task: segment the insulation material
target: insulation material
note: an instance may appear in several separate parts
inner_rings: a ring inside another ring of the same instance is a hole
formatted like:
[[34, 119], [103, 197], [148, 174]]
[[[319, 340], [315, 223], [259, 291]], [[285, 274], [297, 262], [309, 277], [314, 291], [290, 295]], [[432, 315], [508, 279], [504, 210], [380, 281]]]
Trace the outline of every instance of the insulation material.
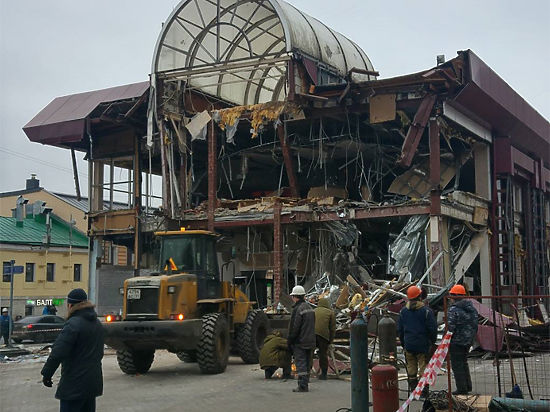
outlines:
[[388, 121], [393, 121], [396, 116], [396, 98], [395, 94], [381, 94], [370, 97], [369, 102], [370, 103], [369, 107], [370, 115], [369, 119], [372, 124], [376, 123], [380, 123]]
[[[397, 177], [392, 183], [387, 192], [408, 196], [412, 198], [422, 198], [428, 195], [432, 189], [432, 185], [429, 180], [429, 157], [418, 165], [412, 167], [404, 173]], [[450, 155], [445, 157], [441, 156], [441, 172], [440, 187], [444, 189], [456, 174], [457, 170], [454, 156]], [[469, 158], [470, 154], [462, 156], [458, 162], [461, 167]]]
[[238, 120], [245, 112], [249, 112], [250, 115], [252, 138], [257, 137], [260, 130], [265, 122], [273, 122], [279, 119], [280, 115], [287, 109], [291, 111], [295, 110], [283, 102], [269, 102], [260, 104], [240, 106], [219, 110], [218, 113], [220, 118], [219, 123], [219, 127], [223, 130], [227, 130], [232, 127], [236, 127]]
[[394, 262], [389, 268], [389, 272], [394, 275], [399, 276], [404, 272], [411, 273], [411, 279], [419, 278], [422, 275], [425, 264], [424, 237], [429, 218], [425, 215], [417, 215], [411, 217], [398, 236], [390, 246], [391, 257]]
[[189, 132], [191, 136], [192, 141], [197, 139], [202, 140], [206, 140], [206, 134], [208, 122], [212, 119], [207, 110], [197, 114], [187, 123], [185, 127]]
[[317, 187], [312, 187], [308, 192], [307, 197], [311, 199], [316, 198], [323, 198], [334, 197], [340, 199], [348, 199], [348, 194], [345, 188], [335, 187], [331, 187], [319, 186]]

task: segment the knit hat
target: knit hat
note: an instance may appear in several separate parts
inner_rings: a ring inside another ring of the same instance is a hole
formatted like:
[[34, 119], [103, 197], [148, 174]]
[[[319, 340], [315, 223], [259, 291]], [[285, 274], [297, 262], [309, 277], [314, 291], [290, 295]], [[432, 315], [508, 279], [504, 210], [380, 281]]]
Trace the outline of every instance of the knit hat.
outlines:
[[88, 299], [86, 292], [82, 289], [81, 288], [77, 288], [70, 291], [68, 295], [68, 303], [73, 304], [79, 303]]

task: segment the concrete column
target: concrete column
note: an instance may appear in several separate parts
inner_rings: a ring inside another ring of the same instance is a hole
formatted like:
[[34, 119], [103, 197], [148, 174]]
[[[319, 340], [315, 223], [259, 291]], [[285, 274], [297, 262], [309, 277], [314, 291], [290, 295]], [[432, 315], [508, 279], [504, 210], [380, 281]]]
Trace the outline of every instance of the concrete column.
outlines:
[[91, 211], [103, 211], [103, 194], [104, 172], [104, 164], [98, 161], [93, 161], [93, 167], [92, 186], [92, 191], [89, 195], [91, 200]]
[[[473, 148], [475, 169], [475, 186], [476, 194], [492, 202], [491, 159], [491, 153], [489, 145], [480, 142], [475, 144]], [[479, 252], [481, 285], [481, 294], [487, 296], [492, 295], [492, 283], [491, 240], [488, 233], [485, 235], [486, 240], [481, 247]], [[484, 303], [490, 305], [491, 303], [489, 299], [484, 299]]]
[[97, 289], [98, 285], [97, 272], [97, 260], [99, 256], [100, 242], [101, 238], [90, 238], [89, 243], [89, 252], [88, 256], [89, 260], [89, 269], [88, 292], [88, 299], [94, 303], [97, 303]]

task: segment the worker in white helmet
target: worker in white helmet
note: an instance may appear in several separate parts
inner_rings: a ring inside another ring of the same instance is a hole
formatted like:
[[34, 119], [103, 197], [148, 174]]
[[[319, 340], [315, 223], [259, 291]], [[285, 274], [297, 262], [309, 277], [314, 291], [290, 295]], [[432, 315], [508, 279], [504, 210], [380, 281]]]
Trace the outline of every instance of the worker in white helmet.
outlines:
[[294, 356], [298, 375], [298, 387], [292, 390], [294, 392], [308, 392], [309, 374], [311, 367], [311, 356], [316, 344], [315, 333], [315, 314], [313, 309], [305, 300], [305, 291], [303, 287], [299, 285], [294, 287], [290, 294], [294, 302], [293, 309], [289, 326], [288, 339], [289, 348], [292, 352]]

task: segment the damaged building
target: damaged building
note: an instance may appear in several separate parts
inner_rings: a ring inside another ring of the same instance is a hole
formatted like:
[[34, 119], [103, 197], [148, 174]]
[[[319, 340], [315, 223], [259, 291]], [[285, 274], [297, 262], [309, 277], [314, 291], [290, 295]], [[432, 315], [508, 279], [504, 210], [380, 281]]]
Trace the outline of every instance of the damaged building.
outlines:
[[[123, 298], [117, 293], [125, 277], [147, 274], [156, 268], [154, 231], [204, 228], [221, 234], [218, 256], [224, 279], [234, 279], [262, 307], [276, 307], [297, 282], [310, 289], [322, 282], [341, 285], [352, 279], [368, 288], [382, 283], [422, 281], [432, 295], [461, 280], [476, 295], [548, 295], [550, 220], [550, 124], [471, 50], [460, 51], [455, 58], [418, 73], [382, 79], [364, 51], [357, 44], [282, 0], [216, 1], [181, 1], [164, 24], [154, 51], [150, 81], [56, 98], [23, 128], [31, 141], [87, 153], [89, 183], [90, 291], [103, 313], [118, 310]], [[122, 269], [101, 265], [103, 240], [132, 250], [132, 266]], [[112, 203], [123, 195], [128, 207], [105, 210], [100, 205]], [[122, 180], [116, 170], [126, 170]]]

